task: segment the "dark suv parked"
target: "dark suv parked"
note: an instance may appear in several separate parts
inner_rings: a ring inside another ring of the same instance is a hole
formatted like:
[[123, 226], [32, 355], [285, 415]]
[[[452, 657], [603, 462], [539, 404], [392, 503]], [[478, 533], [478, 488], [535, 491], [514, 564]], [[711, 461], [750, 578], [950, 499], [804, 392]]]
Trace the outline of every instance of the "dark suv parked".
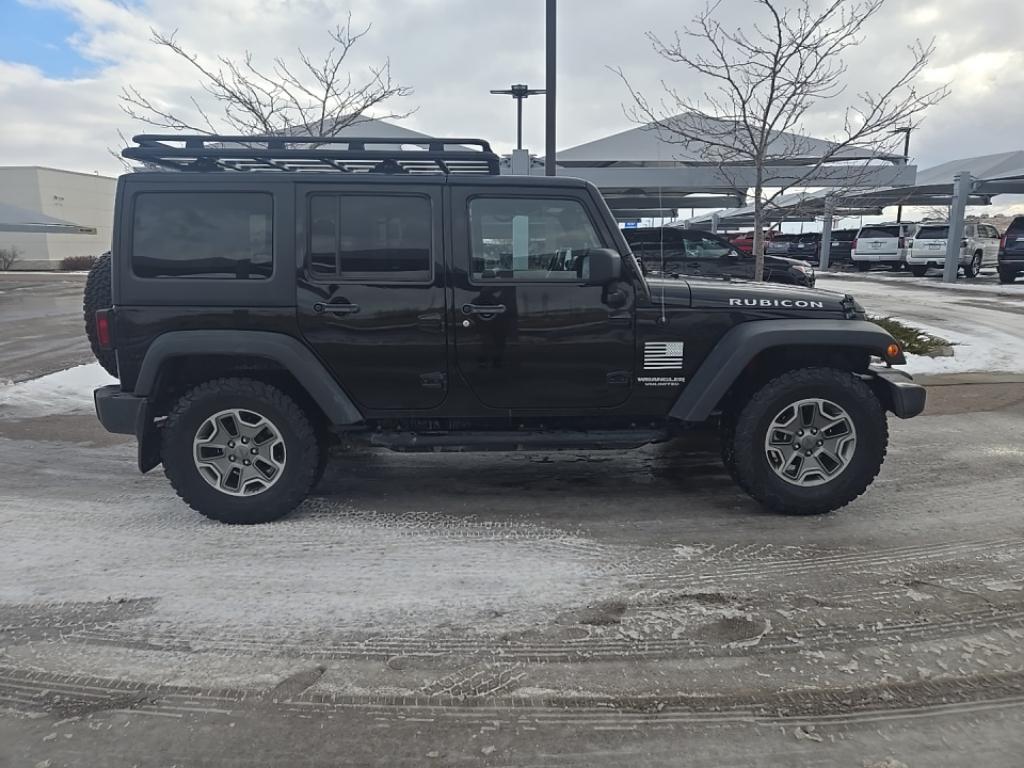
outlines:
[[1010, 223], [1001, 241], [997, 259], [997, 266], [1000, 283], [1006, 284], [1013, 283], [1019, 275], [1024, 274], [1024, 216], [1017, 216]]
[[100, 359], [120, 380], [95, 392], [96, 413], [107, 430], [137, 435], [140, 471], [162, 464], [177, 493], [201, 514], [228, 523], [257, 523], [281, 517], [300, 503], [324, 471], [330, 443], [339, 436], [400, 451], [601, 449], [630, 447], [665, 440], [689, 428], [711, 423], [721, 430], [723, 462], [742, 488], [770, 509], [804, 515], [840, 508], [864, 491], [881, 468], [888, 439], [886, 411], [910, 418], [924, 408], [924, 390], [889, 367], [905, 361], [899, 346], [848, 296], [789, 287], [696, 279], [645, 280], [598, 189], [577, 179], [500, 176], [498, 157], [480, 140], [438, 138], [410, 148], [407, 140], [198, 136], [138, 136], [124, 156], [178, 171], [129, 173], [118, 180], [112, 256], [94, 270], [87, 286], [87, 325]]
[[852, 263], [851, 252], [852, 254], [853, 245], [858, 233], [859, 229], [838, 229], [832, 231], [829, 259], [830, 264]]
[[821, 233], [810, 233], [790, 234], [777, 234], [766, 246], [766, 254], [777, 256], [800, 259], [816, 265], [820, 264], [820, 253]]
[[[653, 276], [668, 276], [721, 277], [752, 280], [754, 275], [754, 260], [751, 254], [738, 249], [727, 239], [709, 232], [671, 227], [647, 227], [622, 230], [633, 252], [641, 261], [646, 272]], [[813, 268], [804, 261], [765, 255], [765, 281], [809, 287], [814, 287], [815, 275]]]

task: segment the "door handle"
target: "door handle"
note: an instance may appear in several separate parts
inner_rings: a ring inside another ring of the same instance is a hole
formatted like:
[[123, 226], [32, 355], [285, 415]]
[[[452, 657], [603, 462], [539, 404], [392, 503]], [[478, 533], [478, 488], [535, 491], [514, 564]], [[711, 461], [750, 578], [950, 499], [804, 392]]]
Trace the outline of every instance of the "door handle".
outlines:
[[319, 302], [313, 305], [314, 311], [319, 314], [327, 313], [339, 315], [352, 314], [358, 313], [360, 309], [359, 305], [348, 303], [321, 303]]
[[487, 305], [480, 305], [467, 303], [462, 306], [461, 310], [464, 315], [492, 315], [503, 314], [506, 310], [505, 304]]

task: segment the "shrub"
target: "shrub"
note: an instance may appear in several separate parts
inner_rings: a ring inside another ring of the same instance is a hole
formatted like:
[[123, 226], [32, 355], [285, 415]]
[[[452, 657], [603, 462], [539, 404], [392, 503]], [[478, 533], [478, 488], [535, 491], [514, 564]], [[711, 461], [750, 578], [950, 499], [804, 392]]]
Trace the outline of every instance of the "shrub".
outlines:
[[21, 254], [19, 250], [16, 246], [12, 246], [7, 249], [0, 249], [0, 271], [6, 271], [10, 270]]
[[61, 260], [59, 266], [60, 270], [65, 271], [72, 271], [89, 270], [96, 264], [97, 256], [79, 256], [67, 257]]

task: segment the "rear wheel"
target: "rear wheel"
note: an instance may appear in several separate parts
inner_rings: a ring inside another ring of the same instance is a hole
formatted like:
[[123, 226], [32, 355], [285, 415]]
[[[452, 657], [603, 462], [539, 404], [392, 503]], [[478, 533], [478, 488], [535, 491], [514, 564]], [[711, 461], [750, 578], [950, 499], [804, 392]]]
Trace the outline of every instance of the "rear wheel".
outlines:
[[116, 355], [113, 350], [101, 348], [97, 336], [95, 317], [97, 311], [110, 308], [112, 304], [111, 283], [111, 256], [109, 252], [99, 257], [87, 276], [83, 297], [83, 311], [86, 334], [94, 355], [104, 370], [111, 375], [117, 377]]
[[916, 277], [921, 277], [925, 276], [928, 270], [928, 265], [914, 265], [910, 267], [912, 274]]
[[976, 252], [969, 263], [963, 267], [964, 275], [966, 279], [973, 279], [980, 273], [982, 261], [982, 252]]
[[803, 515], [825, 513], [844, 506], [862, 494], [878, 474], [886, 453], [888, 437], [885, 411], [867, 384], [849, 372], [830, 368], [807, 368], [784, 373], [761, 388], [739, 412], [732, 436], [732, 456], [737, 482], [744, 490], [768, 509], [778, 512]]
[[870, 262], [860, 261], [854, 261], [857, 271], [862, 272], [867, 272], [870, 268]]
[[284, 392], [263, 382], [244, 378], [225, 378], [202, 383], [182, 396], [169, 414], [163, 430], [162, 459], [165, 472], [179, 496], [193, 509], [212, 519], [231, 524], [254, 524], [272, 521], [289, 513], [302, 501], [310, 489], [321, 462], [321, 442], [303, 409]]
[[1000, 270], [998, 274], [999, 274], [999, 282], [1002, 284], [1010, 284], [1014, 282], [1018, 273], [1002, 270]]

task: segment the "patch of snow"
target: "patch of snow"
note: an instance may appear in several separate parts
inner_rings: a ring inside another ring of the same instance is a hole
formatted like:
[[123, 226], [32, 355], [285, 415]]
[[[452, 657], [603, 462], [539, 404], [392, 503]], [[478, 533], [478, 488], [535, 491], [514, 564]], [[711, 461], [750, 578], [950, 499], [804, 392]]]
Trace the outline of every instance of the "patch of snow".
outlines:
[[988, 329], [983, 334], [966, 333], [948, 328], [935, 326], [910, 318], [894, 317], [897, 321], [918, 328], [928, 334], [945, 339], [953, 344], [953, 356], [934, 356], [907, 354], [906, 372], [913, 374], [931, 374], [977, 372], [1024, 372], [1024, 338], [1007, 333]]
[[17, 418], [27, 418], [59, 414], [82, 413], [92, 412], [93, 406], [93, 389], [118, 382], [96, 362], [67, 369], [35, 379], [14, 384], [10, 383], [0, 384], [0, 417]]
[[[870, 273], [870, 278], [862, 273], [829, 272], [817, 274], [816, 287], [857, 293], [855, 286], [887, 285], [912, 290], [924, 287], [938, 291], [946, 291], [998, 295], [1024, 300], [1024, 283], [1005, 285], [981, 283], [959, 279], [956, 283], [948, 284], [933, 278], [917, 278], [877, 272]], [[837, 285], [827, 285], [834, 280]]]

